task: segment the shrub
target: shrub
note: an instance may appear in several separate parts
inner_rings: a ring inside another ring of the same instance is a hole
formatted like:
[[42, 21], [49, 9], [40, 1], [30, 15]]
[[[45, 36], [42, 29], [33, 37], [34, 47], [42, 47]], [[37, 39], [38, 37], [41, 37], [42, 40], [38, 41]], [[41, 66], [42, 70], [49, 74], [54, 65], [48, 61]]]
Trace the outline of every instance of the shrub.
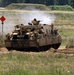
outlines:
[[67, 5], [59, 6], [61, 5], [53, 5], [51, 6], [47, 6], [52, 10], [57, 10], [68, 11], [73, 11], [74, 10], [71, 6]]

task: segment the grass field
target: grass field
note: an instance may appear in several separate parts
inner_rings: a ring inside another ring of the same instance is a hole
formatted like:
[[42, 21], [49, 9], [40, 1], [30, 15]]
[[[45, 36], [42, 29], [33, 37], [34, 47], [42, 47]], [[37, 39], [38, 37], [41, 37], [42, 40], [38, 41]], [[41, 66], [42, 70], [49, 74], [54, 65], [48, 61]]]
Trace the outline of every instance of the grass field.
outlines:
[[[47, 51], [49, 52], [40, 52], [36, 53], [32, 52], [34, 53], [30, 52], [26, 53], [26, 52], [24, 53], [20, 52], [22, 53], [18, 52], [12, 52], [4, 54], [0, 52], [0, 75], [74, 75], [74, 56], [69, 56], [62, 53], [63, 54], [59, 53], [54, 53]], [[62, 11], [64, 12], [60, 11], [62, 12], [58, 11], [47, 11], [47, 13], [52, 13], [56, 15], [56, 19], [55, 20], [54, 25], [58, 30], [62, 37], [63, 41], [62, 40], [62, 45], [66, 45], [65, 46], [69, 43], [69, 40], [74, 39], [74, 12]], [[11, 10], [13, 11], [5, 10], [6, 11], [2, 10], [1, 9], [0, 16], [4, 15], [6, 18], [5, 25], [4, 23], [5, 30], [4, 28], [4, 33], [8, 31], [8, 30], [12, 31], [10, 30], [14, 27], [12, 26], [18, 24], [22, 22], [22, 23], [27, 19], [22, 20], [24, 19], [21, 19], [21, 22], [18, 18], [23, 18], [21, 17], [20, 16], [20, 15], [22, 16], [23, 13], [23, 17], [28, 16], [28, 13], [32, 13], [29, 11], [21, 11], [17, 10], [19, 11], [14, 10], [16, 11]], [[0, 27], [0, 33], [1, 31], [1, 25]]]
[[11, 52], [7, 54], [0, 54], [0, 75], [74, 75], [74, 64], [73, 66], [74, 62], [74, 57], [71, 57], [64, 54], [57, 53], [53, 54], [55, 53], [46, 52], [32, 53], [25, 53], [13, 52], [15, 53]]

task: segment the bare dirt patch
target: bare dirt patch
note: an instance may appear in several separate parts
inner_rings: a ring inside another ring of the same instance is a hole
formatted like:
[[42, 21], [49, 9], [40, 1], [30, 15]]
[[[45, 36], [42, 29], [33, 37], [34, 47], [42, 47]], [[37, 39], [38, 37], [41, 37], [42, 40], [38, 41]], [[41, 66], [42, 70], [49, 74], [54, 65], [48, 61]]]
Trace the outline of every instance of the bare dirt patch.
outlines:
[[[65, 48], [65, 46], [61, 46], [55, 53], [63, 53], [70, 56], [74, 56], [74, 48]], [[37, 54], [41, 52], [29, 52], [21, 51], [13, 50], [9, 51], [4, 47], [2, 48], [0, 48], [0, 54], [4, 53], [2, 54], [8, 53], [12, 53], [10, 52], [15, 53], [20, 53], [27, 54], [25, 53], [32, 54]], [[45, 51], [44, 52], [48, 53], [46, 52], [53, 53], [54, 53], [54, 49], [50, 48], [52, 49]]]

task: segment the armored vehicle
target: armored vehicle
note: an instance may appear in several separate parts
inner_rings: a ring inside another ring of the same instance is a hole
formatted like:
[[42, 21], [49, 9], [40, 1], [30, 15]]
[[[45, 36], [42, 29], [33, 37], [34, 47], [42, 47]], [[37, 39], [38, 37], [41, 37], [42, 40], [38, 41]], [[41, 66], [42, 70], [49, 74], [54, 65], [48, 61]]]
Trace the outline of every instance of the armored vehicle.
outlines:
[[5, 43], [6, 48], [9, 50], [14, 49], [18, 50], [22, 50], [29, 51], [27, 50], [36, 51], [45, 51], [51, 48], [51, 47], [55, 49], [58, 49], [60, 45], [62, 40], [61, 37], [58, 32], [57, 29], [54, 28], [53, 24], [50, 25], [46, 24], [32, 25], [25, 25], [22, 24], [14, 26], [14, 29], [11, 34], [9, 32], [6, 36]]

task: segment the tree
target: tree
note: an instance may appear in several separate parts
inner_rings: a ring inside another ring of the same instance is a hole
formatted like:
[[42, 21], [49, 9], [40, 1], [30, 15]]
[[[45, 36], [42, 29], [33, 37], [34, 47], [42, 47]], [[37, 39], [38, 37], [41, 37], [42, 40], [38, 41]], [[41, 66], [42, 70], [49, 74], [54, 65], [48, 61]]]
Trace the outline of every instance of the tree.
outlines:
[[54, 0], [54, 5], [59, 5], [59, 1], [58, 0]]
[[71, 0], [67, 0], [67, 4], [70, 5], [71, 5]]
[[2, 6], [6, 6], [12, 3], [11, 2], [10, 0], [5, 1], [7, 0], [3, 0], [1, 1], [2, 5], [1, 3]]
[[29, 3], [31, 2], [31, 0], [27, 0], [24, 2]]
[[6, 6], [12, 3], [33, 3], [38, 4], [36, 3], [40, 4], [51, 5], [72, 5], [70, 6], [74, 7], [74, 0], [0, 0], [0, 6]]
[[71, 1], [71, 5], [74, 9], [74, 0]]
[[17, 0], [18, 3], [25, 3], [25, 0]]

